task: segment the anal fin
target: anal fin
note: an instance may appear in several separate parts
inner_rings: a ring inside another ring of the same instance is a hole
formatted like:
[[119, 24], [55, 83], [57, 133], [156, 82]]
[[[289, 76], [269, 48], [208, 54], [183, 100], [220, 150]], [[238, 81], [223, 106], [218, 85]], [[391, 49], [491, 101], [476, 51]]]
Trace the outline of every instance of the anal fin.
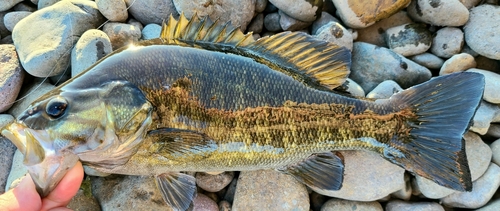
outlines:
[[337, 152], [336, 153], [328, 152], [324, 153], [314, 154], [299, 163], [293, 164], [277, 169], [279, 171], [291, 175], [299, 181], [308, 186], [324, 190], [339, 190], [342, 186], [344, 169], [343, 158], [341, 154]]
[[197, 192], [195, 177], [186, 174], [175, 172], [170, 172], [168, 173], [164, 173], [156, 176], [156, 183], [165, 201], [173, 210], [178, 211], [183, 211], [188, 209], [191, 203], [195, 197]]

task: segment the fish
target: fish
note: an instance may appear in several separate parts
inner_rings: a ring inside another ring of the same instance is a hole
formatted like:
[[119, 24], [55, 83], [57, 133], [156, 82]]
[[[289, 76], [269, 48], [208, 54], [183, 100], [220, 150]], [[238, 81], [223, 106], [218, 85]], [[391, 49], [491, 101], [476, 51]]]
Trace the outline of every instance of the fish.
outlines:
[[484, 78], [481, 74], [466, 72], [440, 76], [397, 93], [387, 99], [378, 100], [352, 97], [339, 91], [350, 73], [351, 53], [344, 47], [320, 40], [301, 32], [284, 32], [255, 40], [250, 32], [246, 34], [228, 24], [194, 16], [189, 20], [182, 14], [177, 21], [173, 16], [163, 25], [160, 38], [140, 42], [119, 49], [103, 58], [83, 72], [65, 82], [36, 100], [12, 123], [2, 128], [1, 133], [15, 144], [24, 156], [24, 162], [42, 198], [47, 195], [77, 161], [82, 161], [86, 174], [100, 176], [112, 174], [153, 176], [165, 202], [175, 210], [186, 210], [196, 195], [195, 177], [181, 172], [192, 171], [201, 172], [246, 171], [262, 169], [274, 169], [291, 176], [307, 186], [322, 190], [341, 190], [344, 173], [342, 150], [363, 150], [372, 151], [394, 164], [445, 187], [460, 191], [471, 191], [472, 183], [465, 150], [464, 134], [467, 130], [482, 98]]

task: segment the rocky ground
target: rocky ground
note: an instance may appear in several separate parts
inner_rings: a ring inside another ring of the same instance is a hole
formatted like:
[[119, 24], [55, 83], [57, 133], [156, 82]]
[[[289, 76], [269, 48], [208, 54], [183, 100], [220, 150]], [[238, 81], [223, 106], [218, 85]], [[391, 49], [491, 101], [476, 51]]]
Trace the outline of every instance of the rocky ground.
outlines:
[[[193, 210], [418, 210], [446, 210], [461, 209], [500, 210], [500, 195], [496, 193], [500, 183], [500, 65], [500, 7], [496, 0], [376, 0], [368, 1], [342, 0], [260, 0], [196, 0], [192, 1], [172, 0], [63, 0], [3, 0], [0, 4], [0, 110], [0, 127], [11, 121], [35, 98], [51, 89], [57, 84], [83, 70], [113, 50], [133, 42], [158, 37], [161, 23], [171, 14], [176, 18], [182, 11], [188, 18], [195, 14], [230, 22], [246, 31], [253, 31], [256, 38], [284, 31], [303, 31], [321, 39], [352, 49], [352, 65], [348, 91], [353, 95], [374, 98], [387, 98], [398, 91], [428, 80], [434, 76], [465, 71], [477, 72], [486, 75], [486, 85], [483, 100], [475, 116], [469, 132], [465, 135], [467, 155], [474, 182], [472, 192], [458, 192], [438, 185], [426, 179], [412, 175], [371, 152], [357, 151], [342, 152], [345, 159], [345, 178], [342, 190], [314, 192], [292, 178], [273, 170], [265, 170], [250, 172], [227, 172], [217, 175], [195, 173], [200, 192], [194, 201]], [[141, 176], [88, 177], [81, 192], [69, 206], [76, 210], [164, 210], [166, 206], [151, 177]], [[25, 173], [20, 155], [8, 140], [0, 136], [0, 193], [16, 179]], [[29, 95], [12, 106], [21, 89]]]

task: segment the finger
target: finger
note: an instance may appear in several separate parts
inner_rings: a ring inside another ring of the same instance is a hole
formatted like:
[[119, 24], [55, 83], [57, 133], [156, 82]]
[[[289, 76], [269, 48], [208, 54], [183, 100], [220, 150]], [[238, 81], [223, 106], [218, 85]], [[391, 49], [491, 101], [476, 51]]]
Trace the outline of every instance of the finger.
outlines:
[[60, 182], [52, 192], [46, 197], [42, 199], [42, 210], [49, 210], [60, 207], [66, 207], [70, 201], [77, 193], [79, 189], [83, 179], [84, 174], [83, 169], [81, 162], [77, 162], [77, 164], [69, 171], [66, 174]]
[[15, 188], [8, 191], [0, 196], [0, 210], [40, 210], [41, 206], [41, 200], [39, 195], [36, 190], [35, 186], [29, 174], [23, 178], [19, 184]]

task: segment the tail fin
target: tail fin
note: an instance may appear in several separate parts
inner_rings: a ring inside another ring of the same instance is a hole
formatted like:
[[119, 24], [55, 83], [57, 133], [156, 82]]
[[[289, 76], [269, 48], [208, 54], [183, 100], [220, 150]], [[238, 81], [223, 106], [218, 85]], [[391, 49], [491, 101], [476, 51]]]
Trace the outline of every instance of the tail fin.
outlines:
[[415, 86], [396, 94], [390, 98], [390, 104], [400, 109], [409, 108], [416, 114], [416, 118], [407, 121], [411, 129], [409, 139], [401, 140], [396, 137], [389, 144], [403, 153], [404, 157], [386, 157], [391, 161], [416, 174], [431, 180], [440, 185], [460, 191], [471, 191], [472, 183], [466, 156], [463, 135], [469, 127], [472, 118], [481, 100], [484, 87], [484, 78], [481, 74], [464, 72], [437, 77], [425, 83]]

